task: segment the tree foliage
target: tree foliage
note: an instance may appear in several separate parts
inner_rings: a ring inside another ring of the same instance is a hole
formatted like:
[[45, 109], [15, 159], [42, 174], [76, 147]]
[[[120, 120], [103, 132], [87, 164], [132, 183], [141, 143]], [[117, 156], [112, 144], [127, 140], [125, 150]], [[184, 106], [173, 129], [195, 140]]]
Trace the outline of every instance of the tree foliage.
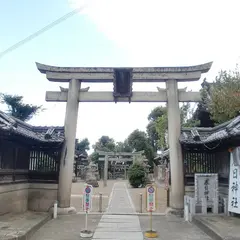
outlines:
[[[168, 120], [167, 109], [165, 106], [165, 110], [163, 115], [159, 117], [158, 118], [156, 122], [156, 131], [158, 134], [158, 146], [161, 150], [165, 150], [168, 146], [167, 145], [167, 138], [166, 136], [168, 128]], [[199, 123], [200, 122], [196, 119], [193, 119], [192, 117], [193, 113], [191, 109], [191, 107], [189, 103], [184, 103], [180, 109], [180, 113], [181, 125], [184, 127], [193, 127], [198, 125]]]
[[115, 151], [115, 147], [116, 145], [114, 139], [109, 137], [110, 136], [103, 136], [93, 145], [93, 149], [96, 150], [109, 152], [111, 151]]
[[158, 118], [156, 122], [156, 130], [158, 134], [158, 145], [160, 149], [165, 150], [165, 149], [167, 146], [166, 137], [166, 133], [168, 125], [167, 113], [165, 113], [165, 114]]
[[95, 151], [94, 152], [93, 151], [89, 157], [92, 162], [97, 163], [99, 158], [99, 154]]
[[151, 121], [156, 121], [158, 118], [166, 113], [166, 107], [161, 106], [157, 106], [159, 107], [154, 108], [150, 113], [148, 116], [148, 120]]
[[150, 166], [153, 166], [154, 152], [153, 148], [150, 143], [150, 141], [148, 138], [146, 133], [137, 129], [130, 134], [128, 138], [128, 142], [131, 148], [135, 150], [136, 151], [140, 151], [144, 150], [145, 155], [148, 160]]
[[158, 133], [156, 129], [156, 124], [159, 117], [163, 116], [166, 112], [166, 107], [158, 106], [152, 110], [148, 116], [149, 124], [148, 122], [147, 129], [147, 133], [150, 140], [151, 145], [156, 153], [157, 149], [158, 151], [158, 141], [159, 137]]
[[6, 94], [2, 94], [0, 95], [1, 103], [7, 105], [8, 111], [8, 113], [14, 117], [23, 121], [27, 121], [29, 120], [35, 115], [39, 112], [43, 110], [42, 107], [43, 106], [39, 106], [28, 104], [23, 103], [23, 96], [13, 95]]
[[193, 120], [198, 120], [199, 122], [198, 127], [213, 127], [215, 124], [214, 120], [211, 119], [211, 115], [209, 109], [208, 104], [210, 96], [210, 91], [211, 83], [207, 82], [206, 79], [204, 79], [202, 84], [201, 85], [202, 88], [200, 90], [201, 98], [201, 102], [198, 103], [197, 108], [193, 114], [192, 117]]
[[118, 152], [132, 152], [133, 150], [131, 146], [129, 144], [127, 138], [125, 141], [121, 142], [117, 142], [115, 147], [115, 151]]
[[88, 139], [89, 138], [85, 138], [83, 139], [79, 142], [78, 138], [77, 140], [76, 138], [76, 147], [75, 145], [76, 152], [78, 155], [82, 154], [86, 156], [88, 156], [88, 155], [87, 151], [90, 150], [90, 143]]
[[207, 105], [209, 109], [211, 116], [214, 121], [218, 123], [222, 123], [227, 121], [239, 115], [240, 109], [240, 74], [238, 70], [233, 71], [221, 71], [216, 78], [214, 82], [210, 85], [210, 89], [209, 93], [206, 98], [207, 98]]

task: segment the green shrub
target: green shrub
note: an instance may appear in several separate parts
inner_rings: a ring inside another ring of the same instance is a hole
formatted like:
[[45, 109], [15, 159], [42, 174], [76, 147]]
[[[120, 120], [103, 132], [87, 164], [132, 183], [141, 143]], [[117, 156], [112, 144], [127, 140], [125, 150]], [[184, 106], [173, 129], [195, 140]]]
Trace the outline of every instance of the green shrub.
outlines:
[[140, 186], [144, 187], [145, 186], [147, 181], [146, 176], [146, 170], [142, 164], [139, 163], [135, 163], [129, 168], [128, 172], [128, 176], [129, 182], [132, 187], [137, 188]]

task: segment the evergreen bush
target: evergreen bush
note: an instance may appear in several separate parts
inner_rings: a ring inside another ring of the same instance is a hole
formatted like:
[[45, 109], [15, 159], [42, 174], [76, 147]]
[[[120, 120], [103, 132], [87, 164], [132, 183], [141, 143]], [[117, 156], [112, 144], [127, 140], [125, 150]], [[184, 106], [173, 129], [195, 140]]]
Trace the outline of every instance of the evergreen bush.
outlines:
[[132, 187], [137, 188], [141, 186], [142, 187], [144, 187], [146, 185], [147, 181], [146, 174], [147, 176], [147, 171], [145, 167], [142, 164], [138, 163], [133, 163], [135, 164], [131, 165], [128, 171], [128, 176], [129, 182]]

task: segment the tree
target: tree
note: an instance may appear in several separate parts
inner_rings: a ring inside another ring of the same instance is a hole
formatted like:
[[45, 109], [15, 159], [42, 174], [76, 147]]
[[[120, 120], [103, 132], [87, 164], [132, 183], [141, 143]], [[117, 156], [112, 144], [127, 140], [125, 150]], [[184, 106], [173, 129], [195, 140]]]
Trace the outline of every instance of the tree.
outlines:
[[[168, 147], [167, 144], [166, 136], [168, 128], [168, 121], [167, 108], [165, 108], [165, 110], [164, 114], [157, 119], [156, 124], [156, 131], [158, 134], [158, 145], [160, 149], [164, 150]], [[184, 127], [194, 127], [198, 125], [199, 123], [200, 122], [196, 119], [193, 119], [192, 117], [193, 113], [191, 109], [191, 107], [189, 103], [184, 103], [180, 109], [180, 113], [181, 125]]]
[[94, 151], [90, 156], [91, 161], [94, 161], [92, 162], [97, 163], [99, 158], [99, 153], [98, 155], [97, 151], [101, 151], [108, 152], [115, 151], [116, 145], [114, 139], [113, 139], [108, 136], [105, 136], [105, 135], [100, 138], [99, 139], [92, 147], [93, 147]]
[[97, 163], [99, 158], [99, 155], [95, 150], [89, 157], [92, 162]]
[[148, 160], [150, 166], [153, 166], [154, 155], [154, 151], [152, 145], [151, 147], [150, 141], [147, 137], [147, 134], [144, 132], [137, 129], [130, 134], [128, 138], [128, 142], [131, 148], [135, 150], [136, 151], [140, 151], [144, 150], [145, 155]]
[[88, 155], [87, 151], [90, 150], [90, 143], [88, 139], [86, 138], [83, 139], [79, 142], [78, 138], [77, 140], [76, 138], [76, 150], [77, 154], [81, 155], [82, 154], [86, 156], [88, 156]]
[[180, 113], [181, 123], [182, 127], [195, 127], [199, 125], [200, 123], [199, 119], [198, 118], [194, 118], [193, 115], [195, 113], [191, 107], [190, 103], [188, 102], [186, 103], [184, 103], [180, 109]]
[[140, 186], [144, 187], [146, 184], [147, 180], [146, 176], [147, 172], [145, 167], [141, 164], [137, 162], [130, 166], [130, 167], [128, 171], [128, 178], [130, 183], [132, 187], [137, 188]]
[[29, 120], [35, 115], [39, 112], [43, 110], [41, 106], [32, 105], [23, 103], [23, 96], [14, 95], [2, 94], [0, 95], [1, 103], [6, 104], [8, 109], [8, 113], [14, 117], [23, 121], [27, 121]]
[[127, 138], [125, 141], [121, 142], [117, 142], [115, 147], [115, 151], [118, 152], [132, 152], [133, 150], [131, 146], [129, 144]]
[[210, 87], [210, 93], [207, 97], [207, 106], [209, 109], [211, 117], [214, 121], [218, 123], [222, 123], [227, 121], [239, 115], [240, 109], [240, 74], [237, 69], [234, 71], [221, 71], [218, 75], [215, 80]]
[[150, 113], [148, 116], [148, 120], [151, 121], [155, 121], [161, 116], [166, 113], [166, 107], [161, 106], [157, 106], [159, 107], [154, 108]]
[[158, 132], [156, 130], [156, 125], [157, 119], [166, 113], [166, 107], [165, 107], [160, 106], [153, 109], [148, 116], [149, 124], [148, 122], [147, 129], [147, 133], [149, 138], [151, 142], [151, 145], [156, 153], [157, 150], [158, 148], [158, 138], [159, 140]]
[[102, 136], [95, 144], [94, 146], [93, 144], [93, 149], [96, 150], [109, 152], [111, 151], [115, 151], [116, 144], [115, 143], [114, 139], [113, 139], [108, 136]]
[[158, 134], [158, 145], [160, 149], [165, 150], [167, 147], [166, 134], [168, 125], [167, 112], [166, 113], [157, 119], [156, 124], [156, 130]]
[[193, 114], [192, 115], [192, 120], [197, 121], [199, 121], [198, 125], [196, 126], [201, 127], [213, 127], [215, 124], [214, 120], [211, 119], [211, 115], [208, 106], [209, 99], [210, 97], [210, 93], [211, 83], [207, 82], [205, 78], [202, 83], [201, 86], [202, 87], [200, 91], [201, 97], [201, 102], [198, 103], [197, 108]]

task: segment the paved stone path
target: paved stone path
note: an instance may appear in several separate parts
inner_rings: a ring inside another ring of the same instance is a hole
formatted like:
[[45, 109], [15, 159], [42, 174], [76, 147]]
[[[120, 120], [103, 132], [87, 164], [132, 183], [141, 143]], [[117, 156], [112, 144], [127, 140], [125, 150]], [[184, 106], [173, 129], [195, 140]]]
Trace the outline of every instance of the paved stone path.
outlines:
[[[106, 212], [102, 217], [94, 234], [93, 239], [106, 240], [106, 239], [119, 240], [144, 240], [138, 216], [130, 216], [125, 214], [132, 214], [136, 212], [127, 188], [125, 183], [120, 182], [114, 184], [112, 192], [110, 196], [108, 208]], [[118, 215], [107, 215], [109, 214], [120, 214]]]

